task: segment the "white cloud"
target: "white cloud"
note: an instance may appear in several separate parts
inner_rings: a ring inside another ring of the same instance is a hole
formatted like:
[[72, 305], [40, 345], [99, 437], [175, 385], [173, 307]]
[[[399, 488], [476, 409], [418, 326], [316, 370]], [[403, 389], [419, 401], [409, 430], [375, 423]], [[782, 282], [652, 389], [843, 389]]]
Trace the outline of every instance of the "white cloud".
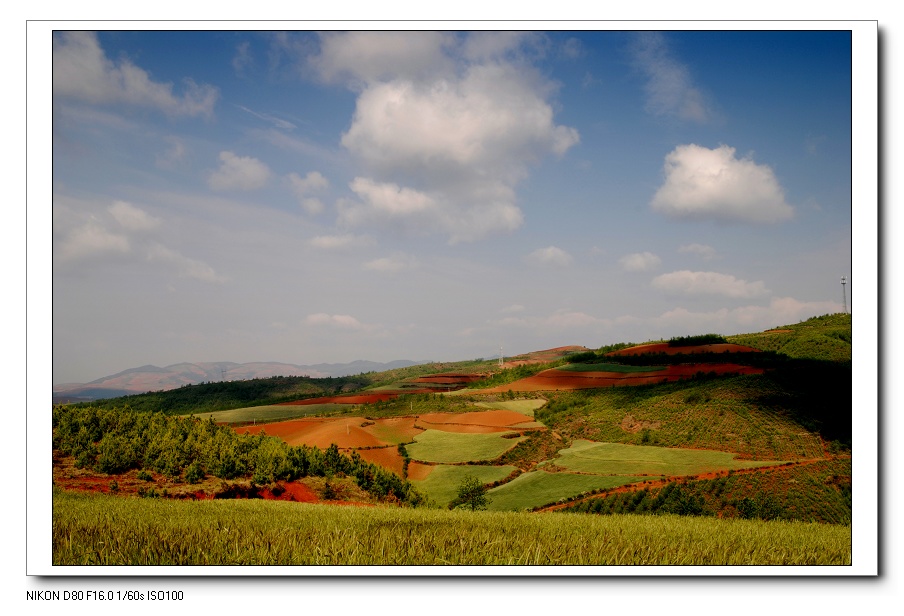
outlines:
[[222, 151], [219, 156], [221, 163], [220, 167], [215, 172], [211, 173], [208, 179], [208, 184], [211, 189], [223, 191], [228, 190], [252, 190], [260, 188], [266, 185], [272, 174], [268, 167], [260, 161], [252, 157], [240, 157], [229, 151]]
[[413, 257], [409, 255], [400, 254], [396, 254], [391, 256], [372, 260], [364, 264], [364, 269], [374, 271], [388, 273], [393, 273], [408, 269], [411, 269], [417, 266], [417, 260]]
[[352, 183], [363, 203], [345, 205], [339, 220], [345, 224], [391, 224], [408, 232], [447, 234], [451, 243], [477, 240], [491, 233], [512, 231], [523, 223], [523, 215], [516, 203], [514, 186], [527, 175], [528, 166], [549, 153], [562, 155], [580, 140], [576, 129], [555, 124], [550, 97], [555, 88], [526, 62], [518, 47], [533, 44], [531, 35], [475, 34], [461, 40], [449, 34], [373, 32], [323, 35], [320, 55], [311, 60], [324, 79], [338, 79], [345, 75], [359, 94], [351, 124], [340, 143], [360, 161], [367, 171]]
[[100, 104], [119, 103], [156, 108], [170, 115], [211, 116], [219, 91], [211, 85], [199, 85], [187, 77], [183, 83], [183, 93], [180, 97], [173, 93], [173, 84], [153, 81], [145, 70], [138, 67], [127, 59], [123, 59], [116, 63], [107, 58], [98, 41], [96, 33], [77, 31], [73, 32], [62, 32], [53, 38], [53, 93], [55, 97], [65, 97]]
[[344, 330], [360, 330], [368, 328], [357, 319], [349, 315], [332, 315], [324, 313], [317, 313], [309, 315], [305, 318], [304, 323], [309, 326], [322, 327], [324, 326]]
[[438, 32], [384, 32], [360, 31], [340, 33], [324, 33], [320, 35], [320, 53], [309, 58], [309, 63], [324, 80], [332, 82], [349, 79], [359, 82], [369, 83], [379, 80], [398, 78], [426, 78], [445, 68], [450, 69], [451, 65], [443, 49], [454, 42], [451, 35]]
[[153, 244], [148, 249], [147, 257], [148, 261], [164, 263], [175, 268], [180, 277], [188, 278], [211, 283], [222, 283], [227, 280], [216, 273], [214, 269], [204, 262], [187, 257], [174, 250], [160, 244]]
[[749, 282], [730, 275], [713, 272], [699, 272], [683, 270], [660, 275], [653, 279], [652, 284], [655, 288], [665, 291], [690, 295], [712, 295], [733, 298], [751, 298], [766, 295], [770, 292], [762, 281]]
[[678, 250], [681, 253], [687, 253], [696, 255], [706, 260], [710, 260], [716, 257], [716, 251], [712, 246], [695, 243], [680, 246]]
[[329, 182], [323, 175], [316, 171], [311, 171], [303, 178], [296, 173], [291, 173], [287, 176], [287, 181], [292, 191], [305, 211], [312, 215], [318, 214], [324, 211], [325, 207], [320, 200], [309, 196], [313, 192], [323, 191], [329, 187]]
[[314, 248], [330, 250], [372, 246], [375, 242], [370, 236], [361, 236], [350, 234], [344, 234], [342, 235], [335, 235], [317, 236], [309, 240], [308, 244]]
[[573, 260], [570, 254], [559, 248], [554, 246], [550, 246], [545, 248], [537, 249], [525, 257], [526, 262], [536, 265], [549, 265], [561, 267], [568, 266]]
[[127, 254], [131, 248], [128, 238], [124, 235], [111, 232], [96, 221], [90, 219], [88, 222], [70, 230], [57, 246], [56, 256], [62, 262], [68, 262], [95, 256], [111, 254]]
[[817, 315], [840, 312], [842, 307], [839, 303], [830, 301], [807, 302], [788, 297], [772, 298], [767, 306], [751, 305], [729, 309], [725, 308], [707, 312], [693, 312], [683, 308], [678, 308], [666, 312], [652, 320], [652, 324], [659, 327], [664, 331], [674, 332], [668, 335], [680, 335], [687, 333], [715, 332], [720, 333], [739, 333], [756, 332], [784, 325], [793, 324]]
[[128, 231], [136, 232], [152, 230], [160, 226], [160, 220], [149, 215], [139, 208], [124, 201], [117, 201], [109, 207], [109, 211], [116, 221], [124, 228]]
[[640, 272], [654, 269], [661, 264], [661, 258], [654, 254], [647, 251], [642, 253], [634, 253], [623, 256], [618, 261], [622, 268], [627, 271]]
[[255, 111], [241, 105], [235, 105], [240, 109], [272, 125], [279, 130], [291, 131], [298, 127], [289, 121], [278, 118], [272, 115]]
[[735, 158], [735, 148], [723, 145], [715, 149], [690, 144], [678, 146], [666, 156], [664, 167], [665, 181], [653, 198], [651, 204], [654, 210], [672, 217], [688, 219], [708, 219], [724, 222], [774, 223], [790, 219], [794, 211], [785, 201], [783, 191], [770, 167], [754, 163], [750, 158]]
[[687, 67], [673, 58], [664, 38], [660, 33], [644, 32], [637, 35], [633, 49], [635, 63], [646, 75], [648, 79], [646, 86], [647, 101], [646, 106], [647, 111], [655, 115], [677, 117], [683, 120], [690, 120], [703, 123], [710, 118], [711, 113], [701, 91], [694, 85]]

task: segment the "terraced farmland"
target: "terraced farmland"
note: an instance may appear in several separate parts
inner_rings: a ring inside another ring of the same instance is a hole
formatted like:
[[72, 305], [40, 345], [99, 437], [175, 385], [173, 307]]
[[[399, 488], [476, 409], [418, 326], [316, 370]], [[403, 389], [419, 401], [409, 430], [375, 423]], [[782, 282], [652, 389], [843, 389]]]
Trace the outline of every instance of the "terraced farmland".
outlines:
[[569, 473], [550, 473], [539, 470], [520, 475], [510, 482], [489, 490], [487, 494], [490, 499], [488, 509], [496, 511], [519, 511], [531, 509], [569, 498], [590, 491], [612, 488], [644, 480], [643, 476], [629, 476], [625, 475], [611, 476]]
[[468, 476], [474, 476], [484, 484], [488, 484], [505, 479], [517, 469], [513, 466], [446, 465], [428, 466], [429, 472], [423, 479], [409, 478], [416, 488], [439, 506], [446, 506], [457, 497], [459, 485]]

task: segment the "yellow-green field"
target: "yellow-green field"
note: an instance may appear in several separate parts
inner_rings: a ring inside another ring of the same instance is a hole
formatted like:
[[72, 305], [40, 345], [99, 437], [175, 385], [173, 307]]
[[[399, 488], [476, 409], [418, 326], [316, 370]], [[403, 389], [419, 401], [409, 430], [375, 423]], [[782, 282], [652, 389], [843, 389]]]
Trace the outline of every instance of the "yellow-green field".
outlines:
[[391, 507], [358, 508], [271, 501], [178, 501], [73, 494], [55, 490], [53, 501], [52, 555], [53, 565], [849, 565], [851, 561], [851, 532], [848, 526], [668, 516], [599, 516], [407, 509]]
[[438, 430], [427, 430], [414, 438], [415, 442], [407, 446], [407, 450], [410, 457], [415, 460], [446, 464], [490, 460], [496, 458], [525, 438], [525, 437], [508, 438], [504, 437], [513, 433], [493, 433], [485, 434], [455, 433]]

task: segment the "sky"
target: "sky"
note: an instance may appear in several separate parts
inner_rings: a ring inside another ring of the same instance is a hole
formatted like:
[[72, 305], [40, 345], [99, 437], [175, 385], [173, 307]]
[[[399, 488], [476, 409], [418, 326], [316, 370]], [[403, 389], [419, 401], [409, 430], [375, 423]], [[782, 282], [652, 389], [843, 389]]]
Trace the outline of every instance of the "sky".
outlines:
[[852, 39], [848, 31], [667, 31], [428, 32], [60, 31], [53, 34], [53, 383], [84, 382], [147, 363], [276, 361], [297, 364], [367, 360], [453, 361], [515, 354], [565, 345], [599, 346], [693, 334], [754, 332], [852, 308]]

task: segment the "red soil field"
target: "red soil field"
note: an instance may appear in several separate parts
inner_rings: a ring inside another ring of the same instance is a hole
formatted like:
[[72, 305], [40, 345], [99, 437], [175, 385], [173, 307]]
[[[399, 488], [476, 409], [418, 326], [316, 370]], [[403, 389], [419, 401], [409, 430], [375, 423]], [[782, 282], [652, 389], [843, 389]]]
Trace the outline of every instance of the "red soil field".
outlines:
[[686, 364], [669, 366], [659, 371], [627, 373], [605, 372], [572, 372], [553, 369], [544, 371], [536, 375], [512, 383], [481, 391], [489, 393], [502, 393], [508, 391], [540, 391], [567, 390], [650, 384], [674, 381], [691, 377], [699, 372], [722, 374], [763, 374], [763, 369], [735, 364]]
[[736, 353], [759, 352], [759, 350], [749, 347], [735, 344], [725, 343], [712, 344], [688, 346], [669, 346], [668, 343], [657, 343], [636, 346], [608, 353], [607, 356], [627, 356], [649, 354], [664, 354], [668, 355], [702, 353]]
[[389, 444], [379, 439], [360, 426], [366, 420], [361, 417], [319, 420], [305, 419], [271, 423], [257, 426], [235, 428], [236, 432], [242, 434], [246, 431], [252, 434], [256, 434], [263, 430], [270, 436], [277, 436], [290, 445], [300, 445], [304, 444], [321, 448], [327, 448], [334, 443], [342, 449], [379, 446]]
[[423, 480], [427, 478], [436, 466], [412, 461], [409, 465], [408, 470], [408, 480]]
[[362, 449], [357, 451], [361, 458], [368, 462], [376, 464], [393, 472], [401, 476], [403, 475], [404, 463], [402, 458], [396, 446], [387, 447], [372, 449]]
[[422, 431], [414, 427], [416, 419], [412, 417], [398, 417], [370, 421], [361, 416], [348, 418], [326, 419], [313, 418], [290, 420], [259, 425], [233, 428], [240, 435], [247, 431], [252, 434], [257, 434], [263, 429], [269, 436], [277, 436], [290, 445], [306, 445], [327, 448], [334, 442], [340, 449], [351, 449], [392, 445], [400, 441], [409, 441]]

